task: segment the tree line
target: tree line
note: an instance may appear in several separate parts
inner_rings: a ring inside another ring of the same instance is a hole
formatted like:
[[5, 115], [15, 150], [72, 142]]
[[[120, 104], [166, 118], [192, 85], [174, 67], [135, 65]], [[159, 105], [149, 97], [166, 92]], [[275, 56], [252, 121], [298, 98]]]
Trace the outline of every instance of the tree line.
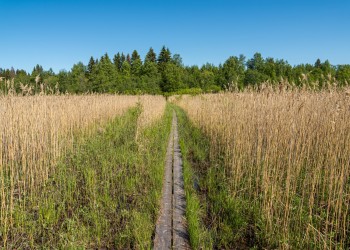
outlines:
[[[328, 60], [323, 62], [319, 59], [313, 64], [303, 64], [292, 66], [284, 59], [264, 58], [257, 52], [252, 58], [248, 59], [242, 55], [229, 57], [224, 63], [217, 66], [208, 63], [201, 66], [185, 66], [179, 54], [172, 54], [168, 48], [163, 46], [158, 55], [151, 47], [143, 60], [135, 49], [131, 54], [117, 53], [111, 58], [107, 53], [99, 58], [91, 57], [87, 65], [81, 62], [74, 64], [70, 71], [62, 70], [56, 74], [52, 69], [44, 70], [42, 66], [36, 65], [30, 74], [24, 70], [6, 69], [0, 68], [0, 79], [5, 82], [11, 81], [11, 87], [17, 92], [37, 93], [44, 89], [57, 90], [64, 93], [83, 93], [92, 92], [97, 93], [150, 94], [216, 92], [224, 90], [242, 89], [246, 87], [259, 85], [263, 83], [275, 85], [285, 83], [299, 87], [306, 86], [314, 88], [322, 88], [328, 85], [346, 86], [350, 84], [350, 64], [333, 66]], [[0, 92], [6, 92], [8, 85], [0, 83]]]

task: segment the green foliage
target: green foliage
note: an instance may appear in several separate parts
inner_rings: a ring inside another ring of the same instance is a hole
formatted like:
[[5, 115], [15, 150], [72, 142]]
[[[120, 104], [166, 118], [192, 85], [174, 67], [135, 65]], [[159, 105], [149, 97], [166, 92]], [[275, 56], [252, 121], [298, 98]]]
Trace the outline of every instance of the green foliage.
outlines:
[[149, 61], [145, 61], [145, 62], [142, 68], [142, 75], [144, 76], [158, 78], [160, 75], [158, 71], [157, 64], [155, 62]]
[[242, 55], [240, 58], [234, 57], [230, 57], [223, 65], [222, 70], [222, 74], [225, 80], [222, 87], [226, 89], [230, 89], [233, 87], [243, 87], [244, 73], [245, 68], [244, 63], [245, 59]]
[[256, 85], [264, 82], [268, 80], [268, 77], [264, 74], [256, 70], [251, 69], [247, 69], [247, 72], [246, 70], [245, 75], [244, 82], [246, 86], [249, 85]]
[[140, 76], [142, 71], [142, 63], [141, 59], [137, 58], [138, 59], [133, 60], [131, 66], [131, 74], [134, 76]]
[[71, 71], [70, 76], [70, 81], [71, 83], [70, 88], [71, 88], [70, 92], [80, 93], [82, 92], [86, 92], [88, 89], [87, 85], [88, 79], [87, 79], [85, 74], [87, 69], [86, 68], [83, 63], [80, 62], [80, 63], [74, 65]]
[[214, 86], [220, 89], [220, 87], [215, 85], [215, 73], [214, 73], [211, 71], [204, 69], [206, 70], [201, 70], [200, 74], [199, 83], [200, 88], [204, 90], [205, 91], [207, 91], [213, 88], [213, 86]]
[[43, 71], [44, 71], [42, 66], [38, 64], [33, 68], [32, 74], [31, 72], [31, 76], [35, 76], [34, 77], [43, 73]]
[[174, 54], [172, 58], [172, 62], [176, 65], [180, 67], [183, 67], [183, 64], [182, 59], [180, 55], [181, 54]]
[[162, 77], [162, 83], [161, 88], [163, 92], [175, 92], [180, 89], [181, 89], [183, 85], [181, 76], [182, 72], [181, 68], [178, 66], [172, 63], [166, 63]]
[[337, 70], [336, 77], [339, 82], [343, 85], [349, 85], [350, 83], [350, 65], [339, 65], [337, 68]]
[[[143, 63], [138, 52], [134, 50], [131, 54], [117, 53], [113, 58], [113, 63], [107, 53], [99, 59], [90, 58], [87, 66], [81, 63], [75, 64], [70, 71], [62, 71], [56, 74], [50, 69], [46, 71], [41, 65], [36, 65], [30, 75], [23, 70], [7, 69], [0, 69], [0, 77], [10, 80], [14, 78], [14, 85], [15, 91], [20, 92], [23, 84], [31, 88], [33, 94], [42, 91], [42, 83], [45, 89], [54, 89], [58, 83], [60, 92], [81, 93], [87, 92], [112, 93], [170, 93], [177, 92], [182, 89], [200, 88], [205, 92], [217, 92], [221, 90], [241, 90], [246, 87], [257, 85], [264, 83], [275, 85], [285, 83], [300, 87], [304, 86], [319, 89], [332, 85], [341, 86], [348, 86], [350, 81], [349, 72], [349, 65], [342, 65], [334, 66], [327, 60], [323, 62], [319, 59], [313, 64], [302, 64], [292, 67], [287, 61], [271, 58], [265, 58], [259, 53], [255, 53], [253, 58], [247, 60], [243, 55], [229, 57], [222, 65], [216, 66], [208, 63], [200, 67], [196, 65], [185, 67], [179, 54], [172, 55], [168, 47], [163, 46], [158, 56], [151, 47], [147, 53]], [[85, 77], [81, 74], [85, 67]]]
[[131, 75], [131, 65], [126, 61], [124, 61], [122, 65], [121, 71], [122, 75], [127, 76], [127, 77]]

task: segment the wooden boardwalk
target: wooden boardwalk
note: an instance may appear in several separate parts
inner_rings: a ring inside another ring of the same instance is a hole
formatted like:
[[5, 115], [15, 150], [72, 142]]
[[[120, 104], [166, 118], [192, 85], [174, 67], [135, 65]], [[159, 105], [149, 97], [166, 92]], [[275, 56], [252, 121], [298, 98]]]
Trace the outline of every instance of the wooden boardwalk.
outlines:
[[184, 189], [183, 168], [181, 151], [179, 145], [178, 130], [177, 117], [174, 110], [173, 115], [172, 126], [167, 151], [163, 189], [161, 208], [160, 214], [157, 222], [154, 243], [154, 249], [190, 249], [189, 244], [189, 240], [185, 215], [186, 209], [186, 201]]

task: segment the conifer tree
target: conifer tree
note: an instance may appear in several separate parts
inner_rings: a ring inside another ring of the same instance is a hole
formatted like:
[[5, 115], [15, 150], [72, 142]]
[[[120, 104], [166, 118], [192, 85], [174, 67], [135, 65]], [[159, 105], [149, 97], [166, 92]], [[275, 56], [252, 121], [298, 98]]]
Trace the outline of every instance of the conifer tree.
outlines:
[[33, 70], [31, 74], [32, 76], [36, 76], [43, 73], [43, 71], [44, 71], [42, 66], [38, 64], [33, 68]]
[[131, 66], [131, 59], [130, 54], [127, 54], [126, 58], [126, 62], [128, 62]]
[[113, 62], [118, 71], [120, 71], [122, 64], [121, 60], [121, 56], [119, 52], [115, 55], [114, 54]]
[[122, 65], [126, 60], [126, 58], [123, 52], [121, 55], [120, 64]]
[[169, 50], [169, 49], [164, 46], [163, 46], [160, 52], [157, 60], [159, 72], [162, 74], [163, 82], [165, 78], [164, 74], [166, 67], [171, 61], [171, 54]]
[[131, 66], [135, 60], [140, 60], [141, 62], [141, 60], [140, 56], [136, 50], [135, 49], [132, 53], [130, 61], [131, 62]]
[[136, 50], [134, 50], [131, 56], [130, 65], [131, 63], [131, 74], [135, 76], [139, 76], [141, 74], [142, 62], [140, 56]]
[[124, 76], [128, 77], [130, 76], [131, 66], [130, 68], [130, 63], [129, 63], [126, 61], [124, 61], [122, 65], [122, 67], [121, 71]]
[[138, 58], [134, 60], [131, 65], [131, 71], [132, 75], [136, 76], [140, 76], [142, 68], [142, 62], [140, 58]]
[[151, 47], [146, 55], [145, 59], [145, 63], [148, 62], [153, 62], [155, 63], [157, 59], [157, 56], [152, 47]]
[[92, 75], [91, 74], [93, 71], [93, 69], [95, 65], [95, 61], [93, 57], [91, 56], [89, 61], [87, 71], [88, 75]]
[[171, 54], [169, 49], [164, 46], [163, 46], [158, 57], [158, 64], [167, 63], [171, 61]]
[[314, 65], [315, 68], [321, 68], [321, 66], [322, 64], [320, 59], [317, 59]]

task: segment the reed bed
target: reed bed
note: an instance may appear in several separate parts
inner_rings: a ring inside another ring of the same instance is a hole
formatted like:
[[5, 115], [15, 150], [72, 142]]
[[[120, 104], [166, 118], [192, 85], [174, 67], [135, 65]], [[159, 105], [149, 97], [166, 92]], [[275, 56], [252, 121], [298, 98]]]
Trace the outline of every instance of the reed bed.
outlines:
[[139, 97], [139, 102], [141, 103], [142, 107], [142, 112], [139, 119], [138, 123], [138, 127], [141, 129], [146, 127], [150, 125], [154, 122], [160, 119], [164, 114], [165, 109], [166, 105], [166, 101], [164, 97], [162, 96], [158, 96], [144, 95]]
[[122, 114], [132, 106], [142, 105], [144, 112], [141, 116], [140, 127], [152, 123], [164, 113], [165, 99], [161, 97], [145, 96], [89, 95], [76, 96], [72, 95], [65, 95], [51, 96], [41, 95], [21, 97], [23, 96], [6, 95], [8, 96], [0, 96], [0, 241], [6, 246], [6, 241], [13, 225], [13, 212], [14, 206], [20, 206], [21, 210], [26, 210], [26, 202], [30, 201], [30, 197], [35, 196], [55, 169], [55, 164], [62, 157], [77, 143], [77, 138], [83, 138], [96, 131], [103, 131], [103, 125], [115, 117]]
[[317, 92], [304, 90], [278, 91], [264, 89], [260, 91], [249, 91], [237, 93], [211, 94], [192, 97], [172, 98], [175, 102], [185, 110], [193, 123], [200, 128], [211, 140], [210, 157], [213, 162], [221, 161], [226, 178], [222, 180], [229, 188], [232, 199], [248, 201], [249, 206], [257, 208], [261, 219], [259, 226], [271, 246], [283, 249], [348, 249], [350, 245], [350, 133], [350, 99], [349, 92], [338, 90]]

